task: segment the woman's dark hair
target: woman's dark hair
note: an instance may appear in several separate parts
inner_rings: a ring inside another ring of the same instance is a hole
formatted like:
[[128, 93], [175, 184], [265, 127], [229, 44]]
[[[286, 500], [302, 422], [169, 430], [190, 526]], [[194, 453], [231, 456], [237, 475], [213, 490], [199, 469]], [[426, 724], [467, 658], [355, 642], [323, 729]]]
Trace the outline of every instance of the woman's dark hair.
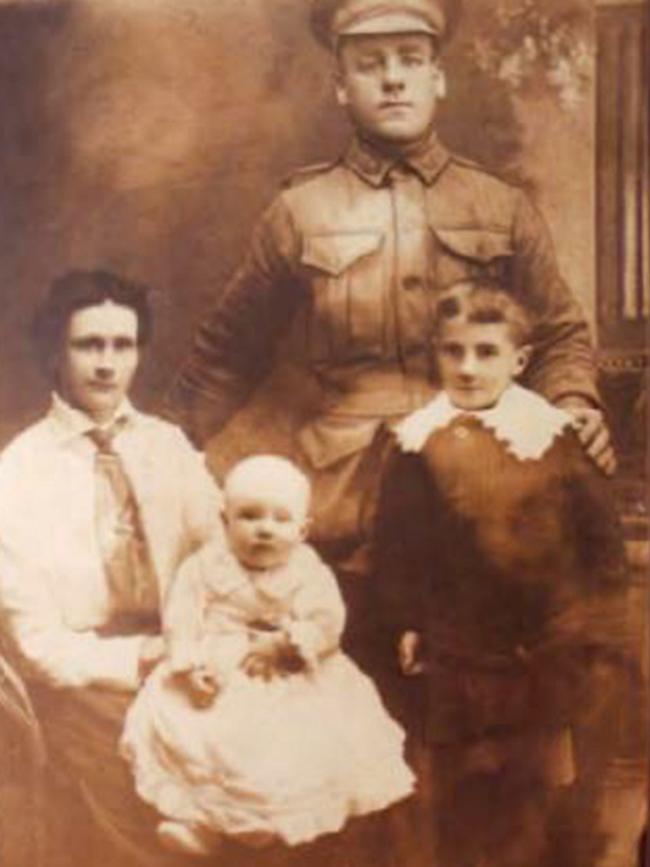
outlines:
[[31, 332], [32, 341], [37, 358], [44, 371], [51, 372], [52, 363], [61, 346], [70, 318], [76, 311], [109, 301], [132, 309], [136, 315], [138, 324], [138, 343], [141, 347], [149, 341], [152, 330], [152, 313], [148, 298], [148, 288], [144, 285], [126, 279], [107, 270], [72, 270], [54, 280], [44, 301], [34, 315]]

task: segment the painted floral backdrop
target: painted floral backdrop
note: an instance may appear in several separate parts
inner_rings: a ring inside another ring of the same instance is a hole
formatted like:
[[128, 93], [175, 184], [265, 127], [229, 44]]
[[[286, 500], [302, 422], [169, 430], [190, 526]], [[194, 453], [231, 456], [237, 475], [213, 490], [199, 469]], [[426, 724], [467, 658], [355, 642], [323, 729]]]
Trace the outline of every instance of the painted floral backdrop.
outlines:
[[[580, 127], [591, 112], [595, 56], [592, 2], [586, 0], [473, 0], [449, 54], [450, 79], [455, 83], [457, 99], [443, 112], [443, 125], [448, 125], [450, 135], [460, 150], [502, 173], [524, 182], [531, 181], [530, 173], [520, 164], [525, 158], [525, 120], [532, 106], [552, 119], [559, 116], [561, 123]], [[470, 115], [474, 123], [462, 122]], [[459, 105], [465, 108], [464, 116], [459, 110]], [[477, 139], [475, 129], [482, 131]]]

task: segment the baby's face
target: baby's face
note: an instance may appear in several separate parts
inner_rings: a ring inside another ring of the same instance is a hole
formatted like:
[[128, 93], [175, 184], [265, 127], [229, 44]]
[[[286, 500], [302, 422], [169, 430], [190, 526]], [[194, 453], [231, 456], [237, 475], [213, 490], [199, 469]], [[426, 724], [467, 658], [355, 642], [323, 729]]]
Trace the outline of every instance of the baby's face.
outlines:
[[438, 367], [442, 385], [455, 406], [468, 411], [486, 409], [495, 404], [503, 392], [518, 374], [522, 372], [526, 364], [528, 348], [516, 346], [511, 336], [509, 326], [505, 323], [477, 323], [467, 322], [460, 318], [447, 321], [442, 327], [437, 349]]
[[258, 493], [241, 489], [230, 492], [226, 497], [225, 520], [228, 537], [233, 553], [244, 566], [253, 570], [264, 570], [276, 568], [285, 564], [294, 548], [304, 539], [306, 530], [306, 505], [301, 497], [279, 493], [275, 495]]

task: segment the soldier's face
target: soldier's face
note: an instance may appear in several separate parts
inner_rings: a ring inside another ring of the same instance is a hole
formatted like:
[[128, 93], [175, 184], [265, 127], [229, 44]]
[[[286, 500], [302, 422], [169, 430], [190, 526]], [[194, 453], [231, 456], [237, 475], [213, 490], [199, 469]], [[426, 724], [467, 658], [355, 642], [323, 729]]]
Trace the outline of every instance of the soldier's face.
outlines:
[[444, 91], [444, 77], [436, 59], [433, 41], [425, 34], [387, 34], [349, 37], [343, 40], [339, 48], [339, 64], [336, 80], [337, 101], [348, 110], [354, 123], [365, 133], [376, 139], [397, 145], [415, 142], [427, 135], [434, 119], [437, 101]]

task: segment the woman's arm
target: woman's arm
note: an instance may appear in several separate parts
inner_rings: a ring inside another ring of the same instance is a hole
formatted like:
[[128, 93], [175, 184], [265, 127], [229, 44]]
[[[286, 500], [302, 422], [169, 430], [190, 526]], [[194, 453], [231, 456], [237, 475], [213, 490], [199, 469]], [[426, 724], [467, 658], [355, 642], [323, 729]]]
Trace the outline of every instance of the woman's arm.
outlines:
[[181, 566], [169, 589], [163, 611], [163, 632], [165, 640], [166, 653], [172, 672], [177, 673], [185, 672], [201, 666], [204, 661], [201, 657], [200, 640], [203, 633], [204, 595], [203, 567], [206, 560], [204, 550], [201, 549], [188, 558]]
[[64, 622], [58, 605], [49, 588], [57, 585], [51, 576], [44, 575], [42, 568], [31, 562], [26, 552], [20, 551], [3, 542], [0, 546], [0, 595], [1, 605], [14, 643], [19, 653], [34, 676], [56, 687], [102, 686], [118, 690], [135, 690], [140, 682], [139, 662], [146, 636], [101, 637], [94, 630], [74, 631]]

